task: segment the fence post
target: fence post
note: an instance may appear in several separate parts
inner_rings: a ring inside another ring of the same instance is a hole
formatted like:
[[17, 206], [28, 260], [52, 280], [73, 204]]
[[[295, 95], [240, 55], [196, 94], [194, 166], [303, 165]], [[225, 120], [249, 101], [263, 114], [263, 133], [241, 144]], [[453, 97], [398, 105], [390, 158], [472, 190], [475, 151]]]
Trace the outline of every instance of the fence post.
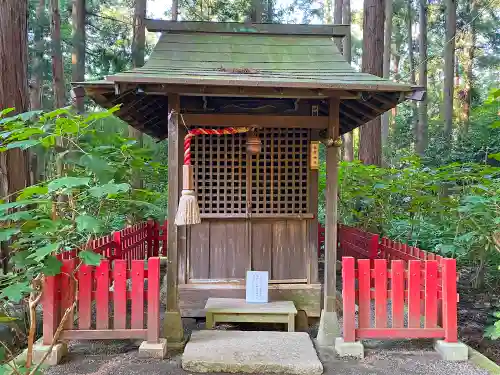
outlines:
[[370, 239], [369, 248], [369, 259], [374, 259], [378, 257], [379, 239], [379, 235], [377, 234], [373, 234]]
[[148, 302], [147, 325], [147, 341], [150, 343], [159, 343], [160, 328], [159, 324], [160, 320], [159, 312], [160, 306], [160, 259], [157, 257], [153, 257], [148, 260]]
[[148, 219], [147, 224], [147, 255], [148, 259], [153, 256], [154, 256], [153, 242], [153, 238], [154, 222], [152, 219]]
[[[156, 223], [155, 238], [155, 248], [157, 253], [160, 254], [160, 236], [163, 238], [162, 242], [161, 251], [161, 255], [163, 256], [167, 256], [167, 251], [168, 245], [167, 247], [168, 239], [168, 222], [166, 219], [161, 227], [158, 222]], [[162, 231], [164, 232], [161, 236], [160, 233]]]
[[343, 288], [342, 292], [343, 302], [343, 330], [344, 342], [355, 342], [356, 339], [355, 334], [355, 259], [352, 257], [342, 257], [342, 268]]
[[123, 250], [122, 245], [121, 235], [121, 231], [117, 231], [113, 233], [113, 240], [115, 248], [115, 259], [122, 259], [123, 255], [122, 250]]
[[44, 286], [42, 299], [43, 311], [43, 345], [49, 345], [52, 343], [54, 335], [59, 324], [59, 316], [60, 310], [58, 294], [59, 282], [59, 275], [54, 276], [45, 276], [44, 281]]
[[457, 284], [456, 263], [456, 259], [446, 258], [442, 260], [442, 279], [443, 287], [442, 285], [443, 307], [443, 327], [445, 331], [445, 342], [454, 343], [458, 342], [457, 321]]

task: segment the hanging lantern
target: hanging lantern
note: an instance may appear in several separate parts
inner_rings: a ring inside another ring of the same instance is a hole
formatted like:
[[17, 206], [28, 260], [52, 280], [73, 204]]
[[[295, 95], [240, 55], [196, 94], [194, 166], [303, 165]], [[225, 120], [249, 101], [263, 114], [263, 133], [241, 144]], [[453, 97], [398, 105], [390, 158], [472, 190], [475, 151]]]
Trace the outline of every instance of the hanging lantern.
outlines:
[[247, 152], [251, 154], [256, 154], [260, 153], [261, 149], [261, 141], [259, 137], [255, 131], [252, 130], [247, 133]]

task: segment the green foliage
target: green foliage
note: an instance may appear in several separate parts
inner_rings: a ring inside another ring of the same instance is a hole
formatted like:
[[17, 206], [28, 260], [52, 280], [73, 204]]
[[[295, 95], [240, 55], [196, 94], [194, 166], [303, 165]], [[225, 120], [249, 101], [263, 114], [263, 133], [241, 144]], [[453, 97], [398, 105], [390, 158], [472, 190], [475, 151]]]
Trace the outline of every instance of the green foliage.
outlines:
[[[500, 168], [472, 163], [453, 163], [442, 167], [434, 168], [424, 166], [417, 157], [401, 159], [401, 168], [382, 168], [364, 165], [359, 162], [352, 163], [342, 162], [339, 171], [340, 184], [339, 191], [339, 214], [343, 223], [355, 226], [387, 236], [395, 240], [448, 256], [457, 257], [462, 263], [474, 266], [475, 271], [472, 283], [474, 287], [481, 287], [489, 276], [498, 278], [497, 267], [500, 262], [500, 255], [494, 241], [493, 237], [500, 227]], [[320, 192], [324, 187], [324, 176], [320, 182]]]
[[484, 335], [494, 340], [500, 339], [500, 311], [493, 313], [493, 318], [497, 320], [492, 325], [487, 328]]
[[[153, 153], [149, 150], [138, 146], [135, 141], [125, 138], [118, 134], [106, 132], [96, 126], [96, 122], [106, 121], [117, 108], [106, 112], [84, 116], [76, 115], [67, 109], [61, 109], [36, 116], [20, 116], [3, 119], [3, 127], [0, 133], [2, 151], [15, 148], [24, 149], [42, 146], [52, 162], [46, 174], [51, 177], [16, 193], [16, 201], [0, 204], [0, 241], [11, 241], [11, 272], [0, 277], [0, 297], [17, 302], [30, 291], [31, 280], [40, 273], [55, 275], [60, 272], [61, 264], [56, 255], [79, 247], [95, 237], [121, 228], [127, 222], [153, 217], [161, 219], [164, 211], [156, 205], [163, 192], [143, 189], [137, 191], [131, 188], [129, 182], [133, 173], [153, 178], [165, 172], [161, 164], [153, 161]], [[79, 257], [84, 264], [94, 265], [100, 264], [101, 256], [88, 251], [81, 251]]]

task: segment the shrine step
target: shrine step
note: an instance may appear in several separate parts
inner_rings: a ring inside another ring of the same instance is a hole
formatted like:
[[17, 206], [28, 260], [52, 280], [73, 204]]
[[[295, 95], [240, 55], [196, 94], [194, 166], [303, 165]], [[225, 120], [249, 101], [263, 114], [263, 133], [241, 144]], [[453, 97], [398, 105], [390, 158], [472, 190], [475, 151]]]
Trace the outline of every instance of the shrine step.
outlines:
[[245, 299], [221, 298], [209, 298], [205, 306], [206, 316], [206, 328], [211, 329], [218, 323], [284, 323], [288, 325], [288, 332], [295, 332], [295, 317], [297, 313], [296, 307], [292, 301], [276, 301], [265, 303], [247, 303]]
[[298, 375], [322, 375], [323, 367], [314, 348], [313, 344], [308, 334], [304, 332], [248, 331], [231, 331], [205, 330], [193, 332], [190, 339], [185, 348], [182, 359], [182, 366], [187, 372], [212, 373], [253, 373], [264, 374], [268, 373]]

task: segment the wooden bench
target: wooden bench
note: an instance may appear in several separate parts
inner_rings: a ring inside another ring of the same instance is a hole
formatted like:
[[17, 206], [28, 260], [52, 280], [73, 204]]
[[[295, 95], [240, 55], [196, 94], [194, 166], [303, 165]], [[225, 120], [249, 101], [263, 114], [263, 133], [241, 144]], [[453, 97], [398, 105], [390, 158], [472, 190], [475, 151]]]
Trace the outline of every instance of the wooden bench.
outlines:
[[240, 322], [261, 323], [284, 323], [288, 325], [288, 332], [295, 332], [295, 318], [297, 311], [292, 301], [277, 301], [266, 303], [248, 303], [243, 299], [221, 298], [209, 298], [205, 306], [206, 314], [206, 329], [212, 329], [217, 322], [225, 322], [236, 323]]

